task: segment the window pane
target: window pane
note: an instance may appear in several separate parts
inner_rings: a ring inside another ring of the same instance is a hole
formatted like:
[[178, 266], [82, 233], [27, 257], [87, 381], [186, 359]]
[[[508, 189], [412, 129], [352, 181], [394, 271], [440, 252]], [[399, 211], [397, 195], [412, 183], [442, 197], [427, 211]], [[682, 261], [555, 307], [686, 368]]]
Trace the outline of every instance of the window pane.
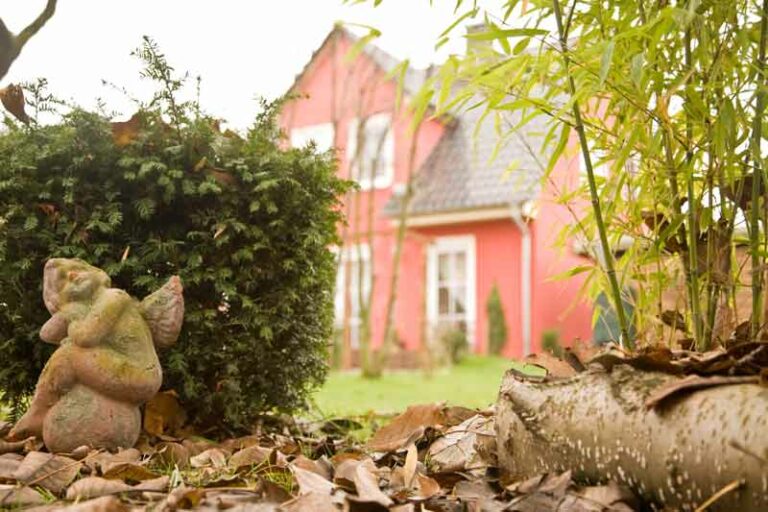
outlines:
[[438, 312], [440, 315], [449, 314], [449, 289], [441, 286], [438, 290]]
[[388, 147], [389, 128], [388, 123], [381, 123], [372, 118], [366, 123], [365, 130], [364, 152], [365, 172], [364, 178], [369, 179], [372, 177], [382, 176], [386, 174], [386, 169], [389, 162]]
[[318, 151], [327, 151], [333, 147], [334, 137], [333, 125], [330, 123], [323, 123], [325, 124], [312, 125], [291, 130], [290, 137], [292, 147], [304, 147], [311, 141], [315, 141]]
[[454, 262], [455, 260], [455, 269], [454, 280], [459, 283], [465, 284], [466, 276], [466, 267], [467, 261], [465, 252], [459, 252], [455, 254]]
[[451, 294], [452, 302], [452, 308], [453, 312], [460, 315], [464, 315], [466, 312], [466, 288], [463, 286], [458, 286], [453, 289]]
[[438, 282], [445, 282], [451, 280], [450, 271], [450, 254], [440, 254], [438, 257]]

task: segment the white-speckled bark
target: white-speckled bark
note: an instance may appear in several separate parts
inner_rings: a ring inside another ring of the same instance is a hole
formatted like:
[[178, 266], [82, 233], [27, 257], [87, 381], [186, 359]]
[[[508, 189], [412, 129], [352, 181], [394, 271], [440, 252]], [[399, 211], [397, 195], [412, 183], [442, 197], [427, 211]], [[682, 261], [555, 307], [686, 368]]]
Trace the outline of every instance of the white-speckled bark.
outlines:
[[[496, 425], [500, 467], [508, 479], [521, 479], [545, 472], [572, 469], [575, 479], [594, 483], [612, 479], [630, 487], [644, 499], [684, 510], [692, 510], [735, 479], [744, 480], [744, 486], [726, 495], [710, 511], [768, 511], [768, 400], [768, 389], [755, 384], [740, 384], [709, 388], [669, 399], [660, 409], [648, 410], [643, 405], [652, 390], [676, 377], [664, 374], [638, 371], [620, 364], [610, 374], [600, 370], [590, 370], [565, 380], [550, 382], [530, 382], [508, 373], [505, 377], [499, 394]], [[734, 447], [734, 443], [747, 448], [753, 455]]]

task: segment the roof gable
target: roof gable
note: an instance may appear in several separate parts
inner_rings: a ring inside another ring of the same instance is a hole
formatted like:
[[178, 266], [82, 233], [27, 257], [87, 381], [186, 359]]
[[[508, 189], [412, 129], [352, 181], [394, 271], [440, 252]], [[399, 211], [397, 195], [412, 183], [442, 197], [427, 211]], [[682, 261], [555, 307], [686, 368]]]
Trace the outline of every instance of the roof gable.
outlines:
[[[328, 48], [341, 38], [353, 45], [361, 41], [361, 38], [340, 24], [336, 24], [317, 49], [313, 53], [309, 60], [295, 78], [287, 93], [289, 94], [297, 92], [302, 81], [311, 71], [314, 65]], [[362, 53], [386, 75], [395, 70], [403, 62], [372, 44], [363, 44]], [[413, 94], [417, 92], [425, 82], [428, 75], [426, 70], [415, 69], [408, 66], [404, 76], [403, 87], [406, 92]], [[397, 83], [397, 77], [391, 76], [388, 80]]]

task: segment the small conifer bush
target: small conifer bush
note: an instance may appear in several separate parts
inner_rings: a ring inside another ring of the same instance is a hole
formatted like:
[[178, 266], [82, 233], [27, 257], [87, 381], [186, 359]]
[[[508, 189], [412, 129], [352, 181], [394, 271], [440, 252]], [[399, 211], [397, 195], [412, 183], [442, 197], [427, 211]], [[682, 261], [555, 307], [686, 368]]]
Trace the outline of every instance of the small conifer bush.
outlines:
[[[276, 124], [279, 104], [266, 104], [245, 135], [221, 130], [217, 120], [203, 113], [197, 101], [180, 101], [185, 82], [176, 76], [153, 42], [147, 38], [137, 54], [145, 62], [144, 76], [159, 83], [158, 92], [129, 122], [113, 123], [106, 114], [68, 107], [55, 124], [9, 124], [0, 139], [0, 392], [19, 409], [34, 387], [43, 365], [55, 348], [40, 341], [38, 331], [49, 316], [42, 302], [42, 271], [48, 257], [79, 257], [107, 271], [114, 284], [140, 299], [162, 285], [171, 274], [181, 276], [187, 311], [181, 337], [173, 348], [160, 352], [164, 370], [164, 388], [177, 390], [190, 416], [200, 423], [245, 428], [256, 415], [268, 410], [290, 410], [302, 405], [309, 391], [322, 382], [326, 374], [327, 348], [331, 342], [335, 261], [330, 246], [336, 242], [336, 226], [342, 221], [339, 199], [350, 185], [336, 177], [333, 154], [316, 152], [315, 148], [288, 149]], [[26, 90], [32, 114], [55, 104], [39, 85]]]
[[495, 283], [488, 297], [486, 305], [486, 309], [488, 321], [488, 342], [489, 352], [494, 355], [500, 355], [507, 341], [507, 326], [503, 306], [498, 288]]

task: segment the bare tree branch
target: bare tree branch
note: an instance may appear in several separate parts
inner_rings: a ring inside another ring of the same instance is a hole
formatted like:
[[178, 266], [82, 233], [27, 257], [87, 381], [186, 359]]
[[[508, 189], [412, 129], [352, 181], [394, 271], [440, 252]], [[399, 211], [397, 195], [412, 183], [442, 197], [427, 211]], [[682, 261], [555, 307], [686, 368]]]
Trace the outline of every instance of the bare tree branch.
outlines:
[[0, 18], [0, 79], [4, 78], [13, 62], [17, 58], [25, 44], [46, 24], [53, 15], [55, 11], [57, 0], [48, 0], [45, 8], [41, 14], [29, 25], [17, 35], [12, 34], [8, 29], [3, 21]]

